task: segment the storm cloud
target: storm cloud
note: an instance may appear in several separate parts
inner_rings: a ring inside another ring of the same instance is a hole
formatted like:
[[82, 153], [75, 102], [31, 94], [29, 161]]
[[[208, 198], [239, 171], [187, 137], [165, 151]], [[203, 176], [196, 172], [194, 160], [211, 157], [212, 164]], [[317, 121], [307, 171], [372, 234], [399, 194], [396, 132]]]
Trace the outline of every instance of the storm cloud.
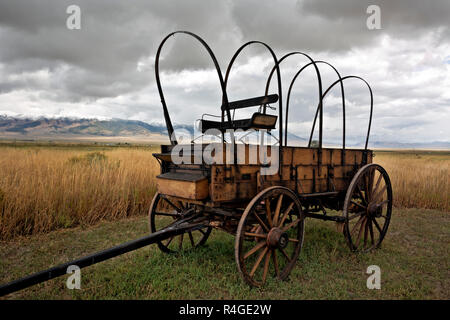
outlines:
[[[61, 116], [135, 119], [150, 122], [163, 122], [163, 117], [154, 79], [154, 60], [159, 43], [169, 33], [176, 30], [188, 30], [200, 35], [212, 48], [224, 73], [231, 56], [240, 45], [253, 39], [269, 43], [279, 57], [290, 51], [305, 51], [316, 60], [328, 60], [344, 75], [360, 75], [370, 83], [374, 92], [374, 116], [372, 140], [409, 142], [450, 141], [450, 72], [450, 3], [446, 1], [387, 0], [359, 1], [306, 0], [300, 1], [227, 1], [99, 0], [95, 1], [3, 0], [0, 5], [0, 114], [34, 116]], [[181, 35], [169, 40], [162, 53], [161, 67], [163, 84], [173, 122], [191, 124], [204, 113], [218, 114], [221, 98], [219, 85], [211, 60], [204, 49], [188, 37]], [[257, 46], [243, 52], [233, 68], [229, 84], [229, 95], [232, 100], [261, 95], [273, 62], [267, 51]], [[301, 74], [293, 88], [289, 113], [289, 130], [303, 137], [308, 137], [317, 102], [317, 85], [312, 67]], [[367, 126], [369, 97], [366, 85], [350, 79], [346, 85], [348, 136], [355, 143], [361, 141]], [[341, 139], [342, 132], [340, 93], [337, 87], [327, 97], [325, 104], [325, 139], [335, 143]], [[282, 65], [284, 99], [292, 76], [308, 61], [296, 56]], [[67, 7], [74, 4], [81, 8], [81, 30], [70, 30], [66, 27]], [[378, 5], [381, 10], [381, 30], [369, 30], [366, 25], [368, 5]], [[320, 65], [325, 88], [336, 80], [336, 74], [327, 65]], [[236, 116], [246, 115], [244, 110]]]

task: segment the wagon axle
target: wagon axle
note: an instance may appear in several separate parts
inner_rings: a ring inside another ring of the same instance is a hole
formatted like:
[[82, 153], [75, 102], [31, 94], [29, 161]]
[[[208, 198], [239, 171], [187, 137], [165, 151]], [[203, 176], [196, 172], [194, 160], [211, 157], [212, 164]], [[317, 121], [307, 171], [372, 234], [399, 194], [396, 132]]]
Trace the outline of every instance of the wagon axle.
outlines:
[[269, 232], [267, 236], [267, 243], [269, 247], [274, 248], [278, 247], [278, 248], [282, 249], [286, 248], [287, 244], [288, 244], [289, 238], [288, 234], [281, 229], [277, 227], [273, 227]]

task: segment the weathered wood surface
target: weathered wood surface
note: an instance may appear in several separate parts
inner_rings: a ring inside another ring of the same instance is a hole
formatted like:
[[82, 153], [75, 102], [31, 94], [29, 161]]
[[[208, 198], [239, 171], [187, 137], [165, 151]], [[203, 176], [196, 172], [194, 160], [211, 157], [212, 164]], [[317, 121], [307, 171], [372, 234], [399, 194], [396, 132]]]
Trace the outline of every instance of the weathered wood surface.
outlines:
[[[209, 147], [204, 146], [196, 151], [210, 156], [209, 161], [203, 163], [203, 172], [199, 173], [200, 165], [183, 164], [171, 170], [175, 172], [184, 172], [193, 174], [204, 174], [207, 179], [200, 182], [191, 182], [192, 186], [187, 182], [182, 183], [175, 180], [173, 184], [169, 180], [162, 183], [158, 181], [158, 190], [163, 193], [195, 200], [208, 199], [213, 202], [223, 202], [250, 199], [256, 195], [259, 191], [270, 186], [285, 186], [301, 194], [305, 194], [336, 191], [345, 192], [353, 176], [359, 168], [364, 165], [364, 150], [323, 148], [321, 153], [317, 148], [293, 147], [283, 147], [280, 154], [282, 166], [276, 175], [265, 175], [261, 174], [265, 163], [267, 167], [267, 159], [271, 159], [278, 151], [277, 147], [268, 146], [260, 151], [258, 145], [235, 145], [236, 157], [229, 145], [214, 144]], [[367, 150], [367, 163], [372, 163], [372, 151]]]

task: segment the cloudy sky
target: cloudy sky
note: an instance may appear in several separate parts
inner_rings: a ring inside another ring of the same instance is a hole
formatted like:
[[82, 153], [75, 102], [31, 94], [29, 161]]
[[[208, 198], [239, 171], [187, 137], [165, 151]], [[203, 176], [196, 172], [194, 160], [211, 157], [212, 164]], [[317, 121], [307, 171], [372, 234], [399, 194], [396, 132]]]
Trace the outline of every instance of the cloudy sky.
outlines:
[[[450, 140], [450, 2], [446, 0], [385, 0], [322, 0], [178, 1], [156, 0], [147, 1], [17, 0], [0, 0], [0, 114], [28, 116], [108, 118], [134, 119], [154, 123], [164, 122], [155, 82], [154, 63], [157, 47], [166, 34], [176, 30], [190, 30], [205, 39], [214, 51], [224, 73], [235, 50], [242, 44], [253, 39], [267, 42], [279, 57], [291, 51], [303, 51], [316, 60], [324, 60], [335, 66], [342, 75], [358, 75], [367, 80], [374, 90], [374, 112], [371, 141], [425, 142]], [[221, 94], [217, 75], [205, 50], [194, 40], [183, 34], [170, 39], [162, 52], [161, 77], [173, 123], [191, 124], [204, 113], [220, 114]], [[267, 77], [273, 64], [270, 54], [261, 47], [255, 46], [244, 50], [233, 67], [228, 87], [230, 101], [262, 95]], [[291, 95], [289, 115], [289, 131], [303, 137], [308, 137], [317, 103], [317, 86], [313, 68], [307, 68], [295, 82]], [[349, 142], [361, 141], [366, 129], [369, 113], [369, 95], [364, 83], [350, 79], [346, 84], [347, 128]], [[340, 90], [336, 86], [324, 101], [324, 138], [329, 141], [340, 141], [342, 133]], [[292, 77], [309, 60], [295, 55], [281, 66], [284, 104]], [[78, 5], [81, 10], [81, 30], [69, 30], [65, 24], [69, 16], [65, 11], [69, 5]], [[370, 15], [366, 12], [368, 5], [378, 5], [381, 10], [381, 30], [369, 30], [366, 23]], [[325, 89], [338, 77], [329, 66], [322, 64], [320, 68]], [[246, 112], [240, 112], [235, 117], [244, 117]], [[277, 92], [274, 82], [270, 93]]]

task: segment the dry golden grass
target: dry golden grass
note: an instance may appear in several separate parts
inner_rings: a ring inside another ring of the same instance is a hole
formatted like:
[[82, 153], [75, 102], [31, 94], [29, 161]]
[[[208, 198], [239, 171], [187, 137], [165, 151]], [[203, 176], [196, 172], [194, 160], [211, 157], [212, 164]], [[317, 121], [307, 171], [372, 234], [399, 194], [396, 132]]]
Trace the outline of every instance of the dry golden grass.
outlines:
[[156, 150], [148, 148], [112, 148], [101, 151], [88, 151], [84, 148], [26, 147], [22, 148], [0, 147], [0, 239], [7, 239], [20, 235], [34, 234], [77, 225], [90, 225], [102, 220], [111, 220], [146, 213], [155, 190], [154, 177], [160, 170], [151, 154]]
[[[68, 145], [44, 146], [29, 144], [15, 147], [5, 144], [0, 147], [0, 240], [10, 239], [16, 236], [47, 232], [55, 229], [72, 227], [78, 225], [91, 225], [102, 220], [113, 220], [130, 216], [146, 214], [155, 190], [155, 176], [159, 171], [159, 165], [152, 155], [157, 149], [146, 147], [124, 147], [72, 146]], [[377, 152], [374, 161], [385, 167], [392, 180], [394, 195], [394, 205], [398, 207], [429, 208], [448, 211], [450, 152], [433, 153], [397, 152]]]
[[450, 189], [449, 185], [450, 175], [450, 152], [426, 151], [376, 151], [374, 161], [384, 167], [387, 171], [392, 182], [394, 198], [394, 206], [408, 208], [423, 208], [444, 210], [449, 212], [449, 203]]

